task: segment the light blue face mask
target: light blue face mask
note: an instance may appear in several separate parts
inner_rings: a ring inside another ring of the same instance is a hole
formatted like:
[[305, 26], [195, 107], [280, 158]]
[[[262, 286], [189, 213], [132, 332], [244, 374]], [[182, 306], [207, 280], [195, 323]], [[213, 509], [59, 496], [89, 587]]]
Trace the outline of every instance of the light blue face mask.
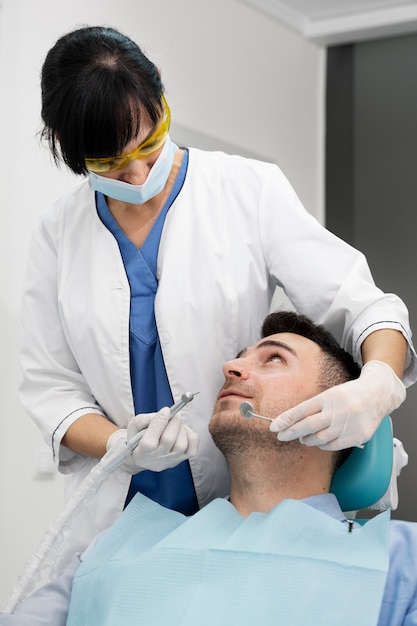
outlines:
[[89, 173], [89, 178], [92, 189], [112, 198], [120, 201], [135, 204], [143, 204], [148, 200], [152, 198], [162, 191], [166, 183], [171, 170], [175, 153], [178, 148], [171, 140], [168, 135], [163, 148], [152, 167], [145, 181], [142, 185], [134, 185], [118, 180], [105, 177], [92, 172]]

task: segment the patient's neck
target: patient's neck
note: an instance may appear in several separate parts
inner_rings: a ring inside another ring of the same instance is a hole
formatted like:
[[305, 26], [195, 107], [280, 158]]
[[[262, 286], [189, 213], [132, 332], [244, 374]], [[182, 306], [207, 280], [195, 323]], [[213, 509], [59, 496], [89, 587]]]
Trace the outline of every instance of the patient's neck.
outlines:
[[231, 485], [230, 500], [241, 515], [246, 516], [255, 511], [267, 512], [284, 499], [300, 499], [329, 492], [331, 480], [332, 453], [322, 451], [317, 448], [307, 447], [297, 442], [285, 443], [279, 451], [261, 450], [248, 451], [235, 454], [228, 459], [231, 473]]

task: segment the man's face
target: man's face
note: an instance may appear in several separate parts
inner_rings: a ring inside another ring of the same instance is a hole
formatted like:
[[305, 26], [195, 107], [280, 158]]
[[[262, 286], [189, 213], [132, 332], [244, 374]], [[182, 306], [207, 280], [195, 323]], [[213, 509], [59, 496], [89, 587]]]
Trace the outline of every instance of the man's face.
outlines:
[[255, 413], [272, 418], [276, 417], [282, 412], [319, 393], [318, 381], [321, 353], [319, 346], [307, 338], [291, 333], [280, 333], [265, 338], [240, 353], [236, 359], [226, 362], [223, 367], [225, 382], [218, 395], [210, 425], [210, 431], [215, 439], [216, 430], [220, 424], [228, 422], [238, 428], [245, 429], [244, 422], [250, 422], [250, 428], [265, 431], [276, 441], [276, 436], [269, 432], [269, 422], [257, 418], [245, 419], [240, 414], [240, 404], [244, 401], [251, 402]]

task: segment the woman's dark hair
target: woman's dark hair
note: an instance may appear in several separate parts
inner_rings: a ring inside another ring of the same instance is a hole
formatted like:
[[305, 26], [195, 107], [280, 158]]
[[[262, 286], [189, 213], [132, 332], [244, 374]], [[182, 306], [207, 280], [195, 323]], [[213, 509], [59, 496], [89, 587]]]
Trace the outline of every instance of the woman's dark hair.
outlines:
[[117, 156], [131, 140], [137, 136], [141, 125], [141, 120], [156, 125], [161, 116], [163, 87], [157, 67], [145, 56], [136, 43], [115, 29], [106, 27], [83, 27], [61, 37], [47, 54], [41, 73], [42, 105], [42, 117], [44, 125], [41, 135], [48, 143], [55, 161], [61, 158], [75, 174], [87, 174], [84, 157], [100, 157]]

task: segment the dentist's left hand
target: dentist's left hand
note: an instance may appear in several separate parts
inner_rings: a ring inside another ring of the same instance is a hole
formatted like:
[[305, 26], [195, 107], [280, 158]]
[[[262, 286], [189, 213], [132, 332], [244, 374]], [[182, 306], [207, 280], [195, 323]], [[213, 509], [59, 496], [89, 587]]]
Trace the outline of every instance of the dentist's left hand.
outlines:
[[130, 457], [120, 467], [129, 473], [134, 474], [144, 470], [150, 470], [158, 472], [173, 467], [197, 454], [199, 443], [199, 439], [196, 433], [182, 422], [181, 411], [171, 419], [169, 407], [165, 407], [156, 413], [140, 414], [132, 418], [126, 429], [120, 429], [111, 435], [107, 443], [107, 451], [114, 445], [120, 445], [120, 441], [127, 442], [139, 432], [146, 429], [145, 433]]
[[362, 369], [359, 378], [334, 386], [286, 411], [271, 422], [270, 430], [276, 433], [279, 441], [288, 441], [299, 439], [301, 443], [310, 446], [317, 446], [324, 450], [338, 450], [356, 446], [360, 447], [371, 438], [384, 417], [400, 406], [406, 395], [405, 387], [389, 365], [380, 361], [374, 360], [368, 362]]

